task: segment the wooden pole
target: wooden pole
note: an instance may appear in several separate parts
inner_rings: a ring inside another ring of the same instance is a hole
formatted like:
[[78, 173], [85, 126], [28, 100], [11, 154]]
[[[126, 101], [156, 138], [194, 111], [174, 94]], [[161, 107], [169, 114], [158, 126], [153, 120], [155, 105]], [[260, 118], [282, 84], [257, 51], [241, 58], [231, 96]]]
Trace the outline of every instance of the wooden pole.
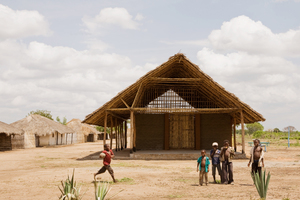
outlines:
[[131, 109], [130, 114], [130, 148], [133, 149], [133, 112]]
[[125, 150], [127, 147], [127, 121], [125, 121]]
[[241, 121], [242, 135], [242, 154], [245, 154], [245, 136], [244, 123], [244, 119], [243, 112], [241, 109], [240, 113], [241, 117]]
[[118, 151], [118, 136], [117, 138], [118, 134], [118, 131], [117, 126], [118, 128], [117, 123], [117, 118], [115, 118], [115, 124], [114, 122], [115, 128], [115, 139], [116, 151]]
[[236, 118], [234, 118], [233, 121], [234, 123], [233, 124], [234, 128], [233, 126], [234, 134], [234, 145], [235, 153], [237, 151], [236, 140]]
[[106, 144], [106, 140], [107, 126], [107, 112], [105, 112], [104, 126], [104, 132], [103, 145], [103, 149], [105, 144]]
[[134, 127], [133, 132], [134, 138], [133, 136], [134, 140], [133, 145], [134, 145], [133, 150], [136, 151], [136, 124], [135, 115], [133, 112], [133, 120], [134, 118], [133, 125], [133, 129]]
[[113, 118], [111, 115], [111, 122], [110, 126], [111, 124], [110, 131], [110, 147], [112, 150], [113, 146], [112, 148], [112, 142], [113, 128]]

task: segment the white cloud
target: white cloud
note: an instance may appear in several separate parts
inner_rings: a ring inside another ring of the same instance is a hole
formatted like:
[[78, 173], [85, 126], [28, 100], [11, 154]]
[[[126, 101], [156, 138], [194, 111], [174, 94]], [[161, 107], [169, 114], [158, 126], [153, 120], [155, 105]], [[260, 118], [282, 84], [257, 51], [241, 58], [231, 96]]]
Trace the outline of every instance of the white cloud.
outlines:
[[300, 56], [300, 29], [296, 30], [290, 30], [286, 32], [282, 33], [275, 34], [269, 28], [264, 25], [259, 21], [255, 22], [255, 21], [246, 16], [241, 16], [234, 18], [229, 21], [222, 24], [221, 28], [217, 30], [213, 30], [209, 36], [209, 39], [214, 49], [221, 50], [230, 50], [245, 51], [249, 53], [255, 54], [259, 54], [281, 56], [288, 56], [295, 57]]
[[42, 35], [46, 36], [51, 34], [51, 31], [50, 31], [48, 22], [45, 20], [43, 15], [36, 11], [20, 10], [13, 10], [10, 8], [6, 6], [0, 4], [0, 39], [6, 39], [10, 38], [14, 39], [18, 38], [22, 38], [30, 36], [35, 36]]
[[23, 117], [32, 110], [41, 109], [51, 110], [54, 116], [66, 116], [69, 121], [74, 116], [81, 118], [93, 111], [109, 100], [119, 92], [134, 82], [141, 76], [150, 70], [157, 66], [149, 63], [144, 66], [133, 66], [130, 59], [126, 56], [115, 54], [101, 53], [90, 50], [78, 51], [69, 47], [57, 46], [52, 46], [37, 42], [31, 42], [27, 45], [23, 43], [12, 40], [0, 41], [0, 96], [6, 96], [0, 99], [0, 113], [9, 112], [10, 116], [8, 123], [15, 121]]
[[133, 20], [133, 16], [129, 14], [129, 13], [125, 8], [121, 8], [118, 7], [114, 8], [105, 8], [101, 10], [99, 14], [94, 17], [86, 16], [83, 17], [82, 20], [87, 29], [88, 32], [92, 33], [96, 33], [100, 30], [101, 33], [101, 29], [111, 26], [118, 26], [124, 29], [130, 29], [134, 30], [138, 29], [139, 25], [140, 25], [138, 21], [142, 21], [143, 17], [141, 14], [137, 14], [137, 16]]

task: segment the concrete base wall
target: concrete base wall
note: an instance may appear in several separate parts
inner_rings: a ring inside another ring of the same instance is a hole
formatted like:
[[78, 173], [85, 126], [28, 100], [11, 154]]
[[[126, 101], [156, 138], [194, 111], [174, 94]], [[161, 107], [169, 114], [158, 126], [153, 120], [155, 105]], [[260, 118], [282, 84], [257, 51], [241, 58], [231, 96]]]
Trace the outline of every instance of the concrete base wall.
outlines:
[[164, 114], [136, 114], [135, 118], [136, 120], [136, 148], [145, 150], [149, 149], [162, 150], [164, 146]]
[[223, 141], [227, 139], [231, 142], [232, 135], [231, 120], [231, 116], [227, 114], [201, 114], [200, 119], [200, 145], [201, 149], [212, 149], [212, 143], [214, 142], [218, 142], [219, 146], [219, 147], [223, 146]]

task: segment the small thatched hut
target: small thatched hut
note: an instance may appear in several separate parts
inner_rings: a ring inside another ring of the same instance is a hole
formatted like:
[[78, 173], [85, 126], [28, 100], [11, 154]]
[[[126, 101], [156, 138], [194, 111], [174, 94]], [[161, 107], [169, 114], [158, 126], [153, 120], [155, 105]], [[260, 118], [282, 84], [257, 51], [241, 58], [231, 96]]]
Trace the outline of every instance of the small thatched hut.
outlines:
[[45, 117], [39, 115], [33, 114], [23, 119], [13, 123], [11, 125], [17, 128], [24, 130], [24, 148], [31, 148], [41, 146], [47, 146], [67, 144], [72, 144], [72, 138], [74, 131], [68, 127]]
[[97, 140], [98, 136], [100, 133], [93, 127], [87, 124], [83, 123], [82, 123], [80, 119], [73, 119], [67, 123], [67, 126], [75, 131], [76, 135], [76, 139], [75, 143], [92, 142], [98, 141]]
[[19, 137], [22, 137], [24, 131], [20, 129], [14, 127], [10, 125], [0, 121], [0, 151], [10, 150], [20, 148], [22, 148], [22, 141], [14, 140], [12, 139], [17, 135], [19, 135]]

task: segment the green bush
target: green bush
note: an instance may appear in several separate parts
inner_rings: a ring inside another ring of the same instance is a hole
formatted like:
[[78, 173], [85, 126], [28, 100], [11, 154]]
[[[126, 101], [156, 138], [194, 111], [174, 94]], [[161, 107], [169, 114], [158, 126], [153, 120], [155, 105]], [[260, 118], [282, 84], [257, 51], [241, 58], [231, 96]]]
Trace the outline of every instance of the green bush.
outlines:
[[252, 137], [255, 138], [262, 138], [263, 134], [264, 136], [264, 131], [258, 131], [254, 132]]

